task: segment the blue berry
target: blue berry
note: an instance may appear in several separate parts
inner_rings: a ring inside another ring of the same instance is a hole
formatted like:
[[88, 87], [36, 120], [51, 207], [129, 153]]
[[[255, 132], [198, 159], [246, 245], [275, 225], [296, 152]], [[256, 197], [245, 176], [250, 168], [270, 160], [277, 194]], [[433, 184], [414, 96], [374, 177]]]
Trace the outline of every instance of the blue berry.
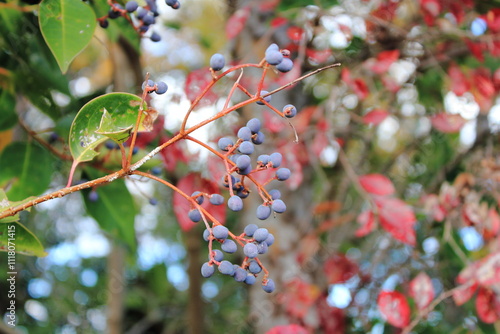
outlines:
[[271, 163], [271, 167], [272, 167], [276, 168], [280, 166], [282, 161], [282, 157], [281, 153], [277, 152], [273, 152], [269, 157], [269, 162]]
[[252, 133], [256, 133], [260, 131], [261, 127], [261, 122], [260, 120], [256, 118], [253, 118], [247, 122], [246, 126], [250, 129]]
[[251, 155], [254, 151], [254, 146], [251, 142], [247, 141], [244, 141], [239, 145], [238, 150], [243, 154]]
[[[195, 199], [197, 203], [201, 205], [204, 201], [204, 197], [200, 191], [196, 191], [191, 194], [191, 197], [195, 197], [197, 198]], [[197, 197], [195, 196], [199, 196]]]
[[241, 211], [243, 208], [243, 203], [241, 198], [235, 195], [233, 196], [231, 196], [228, 201], [228, 208], [233, 211]]
[[276, 67], [277, 70], [284, 73], [287, 72], [288, 72], [293, 68], [293, 64], [292, 60], [288, 58], [284, 58], [281, 63], [279, 63]]
[[269, 233], [268, 237], [266, 238], [265, 243], [269, 246], [270, 246], [274, 243], [275, 239], [273, 234]]
[[[271, 95], [267, 96], [263, 98], [268, 104], [271, 100]], [[262, 96], [268, 94], [269, 92], [265, 90], [262, 90], [260, 95]], [[255, 102], [260, 105], [264, 105], [264, 102], [260, 101]]]
[[237, 249], [237, 245], [236, 244], [233, 240], [227, 239], [221, 244], [221, 248], [224, 252], [229, 253], [235, 253]]
[[240, 169], [238, 172], [238, 174], [242, 175], [246, 175], [251, 174], [249, 173], [253, 171], [252, 166], [248, 165], [250, 166], [248, 166], [244, 169]]
[[220, 262], [224, 259], [224, 254], [219, 250], [217, 249], [212, 251], [213, 253], [213, 257], [215, 261]]
[[150, 205], [155, 206], [158, 204], [158, 200], [155, 198], [150, 198], [149, 201]]
[[233, 141], [229, 138], [225, 137], [219, 139], [218, 144], [219, 149], [223, 150], [224, 151], [228, 151], [230, 146], [232, 146], [234, 145]]
[[94, 202], [98, 201], [99, 197], [99, 195], [95, 190], [91, 190], [93, 191], [90, 191], [88, 195], [88, 199], [90, 202]]
[[278, 45], [274, 43], [273, 43], [266, 49], [265, 53], [267, 53], [273, 51], [278, 51], [280, 50]]
[[114, 8], [111, 8], [108, 13], [108, 17], [111, 19], [115, 19], [121, 16], [121, 12], [119, 10], [124, 8], [119, 4], [114, 4]]
[[259, 205], [256, 211], [256, 215], [258, 219], [263, 220], [267, 219], [271, 214], [271, 210], [272, 211], [270, 207], [266, 205]]
[[146, 87], [150, 87], [153, 88], [155, 84], [153, 80], [149, 80], [146, 82], [147, 81], [143, 82], [142, 87], [143, 91]]
[[263, 154], [265, 155], [260, 155], [257, 159], [257, 163], [258, 163], [264, 166], [268, 163], [269, 159], [269, 155], [267, 155]]
[[212, 194], [209, 200], [211, 204], [216, 205], [220, 205], [224, 203], [224, 197], [222, 195], [218, 194]]
[[197, 209], [193, 209], [188, 212], [188, 217], [194, 222], [199, 222], [202, 218], [202, 216], [199, 210]]
[[218, 71], [222, 69], [225, 65], [225, 59], [223, 55], [218, 53], [217, 53], [213, 55], [210, 60], [210, 66], [214, 71]]
[[272, 200], [280, 199], [281, 197], [281, 193], [280, 191], [276, 189], [273, 189], [268, 192], [271, 197]]
[[248, 237], [252, 237], [254, 233], [258, 228], [259, 227], [255, 224], [249, 224], [244, 228], [244, 232]]
[[280, 199], [276, 199], [278, 200], [274, 200], [271, 206], [272, 210], [276, 212], [277, 213], [282, 213], [286, 211], [286, 206], [284, 202]]
[[245, 281], [247, 276], [247, 272], [242, 268], [241, 267], [237, 267], [235, 270], [234, 274], [233, 278], [234, 276], [235, 281], [239, 282], [243, 282]]
[[[161, 81], [156, 84], [156, 93], [160, 95], [166, 93], [167, 89], [168, 91], [168, 86], [165, 82]], [[155, 42], [160, 40], [161, 38], [158, 34], [154, 33], [153, 34], [151, 37], [152, 40], [155, 41]], [[158, 35], [158, 40], [153, 40], [153, 37], [155, 34]]]
[[247, 274], [247, 276], [244, 282], [245, 283], [249, 285], [253, 285], [256, 281], [256, 277], [255, 276], [251, 274]]
[[265, 53], [265, 60], [271, 65], [276, 65], [280, 64], [283, 60], [283, 54], [278, 50], [279, 51], [273, 50], [270, 51]]
[[256, 245], [253, 243], [247, 243], [243, 248], [244, 255], [250, 258], [254, 258], [257, 257], [258, 253], [258, 249]]
[[268, 246], [266, 242], [261, 242], [256, 245], [258, 250], [258, 254], [263, 254], [267, 253], [268, 249]]
[[147, 26], [151, 25], [155, 23], [155, 19], [154, 16], [152, 16], [148, 14], [149, 15], [145, 15], [142, 19], [143, 24]]
[[248, 197], [250, 193], [247, 189], [243, 188], [240, 188], [237, 192], [237, 196], [243, 199]]
[[269, 234], [268, 230], [265, 228], [259, 228], [254, 232], [253, 237], [257, 242], [261, 242], [265, 241]]
[[208, 229], [205, 229], [203, 233], [203, 238], [206, 242], [207, 241], [209, 240], [210, 232]]
[[251, 261], [249, 264], [248, 268], [249, 272], [253, 274], [257, 274], [261, 272], [262, 270], [262, 269], [259, 264], [255, 261]]
[[229, 231], [225, 226], [221, 225], [216, 225], [212, 230], [212, 232], [215, 238], [220, 239], [225, 239], [228, 237]]
[[265, 136], [263, 132], [259, 131], [252, 137], [252, 142], [257, 145], [258, 145], [262, 144], [265, 140]]
[[250, 141], [252, 138], [252, 132], [250, 128], [246, 126], [244, 127], [242, 127], [238, 130], [237, 137], [245, 141]]
[[289, 169], [287, 168], [279, 168], [276, 172], [276, 178], [280, 181], [284, 181], [288, 179], [290, 177], [291, 173]]
[[215, 270], [215, 267], [207, 262], [204, 262], [201, 268], [201, 272], [202, 276], [206, 278], [210, 277], [214, 274]]
[[284, 106], [282, 111], [284, 115], [288, 118], [290, 118], [294, 117], [297, 113], [297, 111], [296, 107], [290, 104]]
[[273, 280], [272, 279], [268, 279], [267, 282], [262, 284], [262, 288], [265, 292], [270, 293], [274, 291], [275, 289], [275, 284]]
[[109, 25], [109, 21], [106, 19], [101, 19], [97, 22], [99, 22], [100, 27], [105, 28], [107, 28]]
[[110, 150], [118, 148], [117, 147], [117, 145], [112, 141], [106, 141], [105, 143], [105, 147]]
[[175, 3], [170, 7], [174, 9], [179, 9], [181, 5], [179, 1], [175, 1]]
[[232, 276], [234, 273], [234, 268], [232, 263], [226, 260], [223, 260], [218, 267], [219, 272], [220, 272], [223, 274]]
[[159, 167], [153, 167], [151, 170], [151, 174], [155, 175], [156, 176], [160, 175], [162, 171], [163, 170]]
[[125, 9], [130, 13], [134, 12], [138, 9], [138, 5], [136, 1], [130, 1], [125, 4]]
[[142, 20], [148, 13], [149, 12], [145, 9], [141, 7], [137, 10], [137, 11], [136, 15], [139, 20]]
[[236, 165], [238, 168], [243, 170], [247, 168], [251, 165], [251, 160], [249, 156], [247, 155], [241, 155], [237, 158], [236, 163]]
[[139, 152], [139, 148], [136, 146], [135, 146], [132, 151], [133, 156], [134, 155], [138, 153]]

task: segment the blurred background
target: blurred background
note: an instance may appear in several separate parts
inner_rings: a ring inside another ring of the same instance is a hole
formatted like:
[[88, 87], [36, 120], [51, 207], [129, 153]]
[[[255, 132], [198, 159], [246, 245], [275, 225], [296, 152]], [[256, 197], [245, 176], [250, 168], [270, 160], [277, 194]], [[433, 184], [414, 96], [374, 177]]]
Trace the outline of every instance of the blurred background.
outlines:
[[[0, 185], [14, 201], [65, 187], [71, 165], [67, 142], [70, 126], [78, 110], [92, 98], [114, 90], [140, 94], [145, 75], [168, 84], [167, 94], [148, 96], [149, 104], [160, 113], [152, 133], [139, 135], [139, 157], [176, 134], [192, 101], [211, 77], [208, 66], [211, 54], [222, 53], [227, 66], [260, 62], [271, 42], [291, 52], [294, 68], [286, 74], [268, 71], [264, 88], [270, 91], [328, 64], [340, 63], [273, 95], [271, 104], [279, 110], [288, 103], [296, 105], [299, 114], [288, 122], [260, 105], [247, 106], [194, 132], [193, 136], [215, 147], [220, 136], [235, 136], [237, 129], [255, 116], [263, 122], [266, 141], [255, 154], [283, 153], [283, 165], [293, 172], [288, 182], [273, 181], [272, 187], [280, 190], [288, 210], [261, 223], [254, 213], [261, 200], [254, 189], [241, 213], [218, 211], [228, 228], [238, 235], [248, 223], [256, 223], [274, 233], [277, 242], [262, 259], [276, 284], [276, 293], [266, 294], [259, 284], [246, 286], [218, 273], [206, 280], [199, 275], [208, 253], [202, 226], [186, 222], [187, 213], [176, 211], [173, 192], [160, 184], [136, 178], [45, 202], [20, 215], [21, 223], [36, 235], [47, 252], [47, 257], [16, 255], [17, 326], [12, 329], [1, 323], [0, 332], [15, 333], [397, 333], [409, 324], [414, 333], [500, 333], [498, 277], [487, 281], [485, 271], [498, 276], [500, 238], [498, 132], [500, 128], [500, 5], [499, 1], [406, 0], [283, 1], [183, 0], [177, 11], [158, 0], [156, 24], [140, 39], [123, 16], [109, 22], [109, 28], [97, 27], [89, 44], [73, 61], [64, 76], [40, 34], [37, 5], [27, 1], [0, 1]], [[228, 196], [220, 181], [225, 165], [193, 142], [178, 142], [152, 160], [149, 171], [192, 192], [202, 188]], [[221, 111], [236, 77], [221, 80], [189, 118], [189, 127]], [[113, 147], [101, 146], [99, 158], [76, 168], [75, 183], [101, 175], [94, 169], [119, 170], [121, 160], [113, 158]], [[36, 145], [34, 160], [45, 162], [21, 177], [19, 145]], [[261, 71], [246, 68], [241, 83], [254, 93]], [[8, 306], [6, 270], [0, 270], [0, 306]], [[98, 18], [106, 15], [109, 6], [104, 0], [89, 1]], [[474, 290], [452, 295], [448, 291], [463, 283], [474, 284]], [[18, 191], [8, 194], [13, 184], [24, 177]], [[241, 251], [227, 257], [236, 262], [243, 260]], [[389, 302], [382, 300], [380, 291], [391, 292]], [[235, 94], [231, 103], [236, 104], [246, 96]], [[7, 254], [0, 252], [1, 264], [7, 263]], [[153, 31], [162, 38], [157, 42], [151, 41]], [[428, 307], [436, 296], [444, 301]]]

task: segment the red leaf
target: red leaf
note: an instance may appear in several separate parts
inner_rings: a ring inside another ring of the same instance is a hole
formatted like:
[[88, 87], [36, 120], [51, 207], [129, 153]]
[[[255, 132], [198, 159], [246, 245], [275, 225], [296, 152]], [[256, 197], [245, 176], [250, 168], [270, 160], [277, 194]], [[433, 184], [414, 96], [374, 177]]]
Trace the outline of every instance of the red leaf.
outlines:
[[416, 306], [420, 310], [422, 310], [428, 306], [434, 298], [435, 294], [431, 279], [426, 273], [422, 272], [410, 282], [409, 287], [409, 293], [412, 298], [414, 298]]
[[307, 50], [306, 48], [306, 55], [312, 63], [313, 62], [319, 64], [326, 62], [331, 56], [333, 52], [329, 49], [321, 50], [317, 50], [308, 48]]
[[360, 100], [363, 100], [368, 96], [369, 92], [368, 88], [364, 80], [359, 78], [354, 80], [351, 86], [351, 87], [354, 91], [357, 96], [358, 96]]
[[375, 73], [378, 74], [382, 74], [388, 71], [389, 67], [396, 61], [398, 60], [400, 54], [399, 50], [389, 50], [387, 51], [383, 51], [378, 54], [376, 62], [372, 65], [370, 69]]
[[344, 283], [358, 273], [359, 270], [357, 264], [353, 262], [343, 254], [334, 254], [325, 261], [323, 266], [324, 272], [329, 284]]
[[489, 240], [493, 238], [499, 234], [500, 230], [500, 217], [496, 210], [492, 208], [488, 211], [488, 219], [486, 220], [485, 227], [483, 231], [483, 236], [485, 240]]
[[309, 331], [305, 328], [299, 325], [295, 324], [290, 325], [275, 326], [265, 333], [267, 334], [309, 334]]
[[353, 81], [349, 70], [347, 68], [343, 68], [341, 72], [341, 80], [347, 84], [347, 85], [351, 85], [352, 81]]
[[277, 17], [273, 19], [272, 19], [270, 24], [272, 28], [277, 28], [281, 26], [286, 25], [288, 23], [288, 19], [287, 19], [283, 17]]
[[479, 283], [484, 286], [489, 287], [500, 283], [500, 252], [496, 252], [488, 255], [483, 259], [479, 261], [479, 266], [475, 272], [475, 275]]
[[357, 221], [361, 226], [356, 230], [355, 235], [357, 237], [362, 237], [369, 234], [370, 233], [375, 229], [375, 221], [373, 212], [368, 210], [363, 212], [357, 217]]
[[465, 42], [470, 51], [475, 58], [481, 62], [484, 62], [484, 57], [482, 43], [480, 42], [475, 42], [469, 39], [465, 39]]
[[381, 226], [395, 238], [395, 239], [410, 245], [414, 246], [416, 242], [416, 237], [414, 227], [415, 222], [416, 224], [416, 218], [412, 208], [403, 201], [396, 198], [384, 198], [379, 200], [379, 203], [381, 207], [379, 211], [379, 215]]
[[[200, 191], [208, 194], [219, 193], [219, 188], [215, 182], [202, 178], [200, 174], [196, 173], [191, 173], [180, 179], [176, 186], [189, 196], [196, 191]], [[188, 216], [188, 212], [192, 209], [192, 203], [177, 192], [174, 192], [173, 199], [174, 214], [176, 216], [180, 226], [183, 231], [188, 231], [194, 227], [197, 223], [192, 222]], [[224, 224], [226, 213], [226, 207], [222, 205], [215, 206], [210, 204], [208, 199], [205, 199], [201, 206], [207, 210], [219, 223]]]
[[459, 306], [463, 305], [465, 303], [472, 298], [473, 294], [474, 294], [478, 287], [478, 283], [474, 283], [471, 285], [463, 285], [459, 287], [453, 291], [453, 299], [456, 305]]
[[[164, 166], [167, 171], [174, 171], [176, 167], [178, 162], [182, 162], [187, 163], [189, 160], [187, 151], [184, 146], [185, 144], [184, 142], [178, 141], [159, 152], [163, 162]], [[161, 136], [159, 143], [160, 145], [168, 141], [171, 137]]]
[[303, 29], [296, 26], [292, 26], [287, 29], [287, 34], [288, 36], [293, 42], [298, 44], [302, 38], [304, 31]]
[[450, 79], [451, 85], [451, 89], [457, 96], [461, 96], [470, 89], [470, 85], [467, 79], [463, 73], [458, 66], [454, 63], [453, 63], [449, 66], [448, 70], [448, 74]]
[[394, 326], [399, 328], [403, 328], [409, 324], [410, 320], [410, 308], [405, 296], [401, 293], [396, 291], [382, 291], [378, 297], [377, 303], [380, 311], [382, 315], [386, 318], [388, 323]]
[[318, 298], [316, 307], [322, 332], [322, 333], [335, 334], [345, 334], [345, 315], [343, 310], [338, 308], [332, 307], [327, 303], [327, 296], [325, 295]]
[[500, 296], [493, 291], [489, 289], [484, 288], [480, 288], [478, 294], [476, 298], [476, 309], [478, 316], [483, 322], [488, 323], [493, 323], [500, 319]]
[[362, 117], [364, 123], [367, 124], [378, 125], [387, 118], [390, 114], [386, 110], [378, 109], [373, 109]]
[[466, 121], [460, 115], [456, 114], [439, 113], [431, 117], [431, 122], [434, 127], [437, 130], [444, 133], [454, 133], [459, 132], [461, 128], [465, 125]]
[[440, 14], [441, 10], [441, 5], [438, 0], [421, 0], [421, 7], [422, 11], [424, 14], [424, 19], [427, 25], [432, 26], [434, 25], [434, 21], [436, 17]]
[[386, 176], [379, 174], [366, 174], [368, 175], [363, 175], [359, 177], [359, 181], [361, 185], [369, 194], [385, 196], [394, 194], [395, 190], [394, 186], [391, 180], [389, 180]]
[[500, 32], [500, 9], [496, 8], [491, 10], [486, 13], [483, 18], [484, 18], [487, 24], [489, 29], [494, 33], [496, 33]]
[[226, 36], [228, 39], [232, 39], [238, 35], [244, 28], [250, 14], [250, 7], [246, 6], [236, 11], [227, 21], [226, 28]]
[[299, 278], [295, 278], [285, 283], [284, 292], [278, 297], [279, 301], [283, 306], [289, 315], [303, 320], [311, 307], [313, 305], [320, 294], [319, 288], [315, 285], [309, 283]]
[[[191, 71], [188, 75], [186, 79], [185, 86], [185, 92], [188, 99], [193, 103], [198, 96], [203, 90], [207, 86], [211, 83], [213, 79], [211, 74], [208, 68], [202, 68], [197, 70]], [[218, 96], [210, 89], [203, 97], [199, 103], [197, 104], [197, 108], [213, 104], [217, 100]]]

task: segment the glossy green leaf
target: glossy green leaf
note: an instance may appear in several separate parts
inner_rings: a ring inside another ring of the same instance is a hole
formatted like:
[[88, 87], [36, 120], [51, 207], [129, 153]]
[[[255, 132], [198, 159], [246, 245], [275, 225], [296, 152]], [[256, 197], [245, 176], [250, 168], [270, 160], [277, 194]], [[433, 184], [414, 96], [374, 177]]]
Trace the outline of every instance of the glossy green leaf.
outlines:
[[100, 125], [96, 133], [103, 135], [117, 142], [122, 143], [126, 141], [130, 135], [134, 125], [132, 123], [130, 126], [123, 128], [115, 126], [116, 122], [110, 114], [105, 108], [102, 116]]
[[[98, 195], [98, 199], [94, 201], [89, 200], [89, 190], [83, 191], [82, 192], [87, 210], [93, 218], [95, 218], [101, 228], [109, 233], [129, 246], [131, 250], [135, 250], [136, 246], [134, 222], [135, 217], [138, 212], [134, 202], [132, 196], [125, 185], [123, 179], [118, 179], [104, 186], [95, 189]], [[92, 169], [85, 170], [89, 178], [94, 179], [103, 175]]]
[[85, 48], [92, 38], [96, 25], [96, 18], [92, 9], [85, 3], [79, 0], [45, 0], [41, 2], [39, 9], [39, 22], [42, 33], [47, 44], [55, 57], [62, 72], [66, 72], [72, 60]]
[[[44, 250], [43, 246], [37, 237], [29, 230], [24, 226], [18, 222], [12, 222], [10, 223], [0, 224], [0, 251], [8, 252], [15, 251], [15, 253], [32, 256], [45, 257], [47, 254]], [[7, 271], [14, 271], [15, 267], [10, 268], [6, 267]]]
[[36, 196], [42, 194], [48, 187], [50, 183], [53, 170], [52, 166], [54, 159], [51, 154], [39, 146], [32, 143], [20, 142], [13, 142], [0, 153], [0, 187], [4, 188], [8, 196], [11, 201], [19, 201], [31, 196]]
[[[92, 160], [98, 153], [94, 149], [109, 138], [114, 139], [119, 136], [121, 142], [126, 140], [129, 137], [123, 135], [135, 125], [139, 109], [141, 98], [135, 95], [124, 93], [110, 93], [93, 99], [82, 107], [75, 118], [70, 129], [69, 143], [71, 153], [76, 162], [80, 162]], [[143, 108], [146, 109], [146, 103]], [[141, 126], [139, 130], [143, 129]]]

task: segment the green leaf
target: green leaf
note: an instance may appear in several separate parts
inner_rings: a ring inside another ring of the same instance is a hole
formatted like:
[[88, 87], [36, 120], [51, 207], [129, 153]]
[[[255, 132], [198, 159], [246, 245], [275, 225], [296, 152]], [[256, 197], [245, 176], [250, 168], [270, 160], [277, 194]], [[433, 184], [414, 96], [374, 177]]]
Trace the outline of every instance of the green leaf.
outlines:
[[91, 41], [96, 25], [96, 18], [94, 13], [88, 5], [79, 0], [45, 0], [41, 2], [39, 9], [39, 22], [41, 31], [46, 42], [55, 57], [62, 72], [66, 72], [71, 62], [87, 45]]
[[[108, 232], [129, 246], [131, 250], [135, 251], [136, 246], [134, 222], [135, 217], [138, 212], [132, 196], [128, 190], [123, 179], [119, 179], [102, 187], [95, 189], [98, 195], [98, 199], [94, 201], [89, 200], [89, 190], [82, 191], [86, 207], [91, 216], [95, 218], [98, 223], [103, 230]], [[89, 168], [85, 170], [91, 180], [103, 176], [95, 170]]]
[[2, 131], [13, 127], [17, 122], [17, 115], [15, 109], [15, 100], [14, 96], [7, 91], [0, 89], [0, 131]]
[[[44, 250], [43, 246], [37, 237], [29, 230], [24, 226], [18, 222], [12, 222], [10, 223], [0, 224], [0, 250], [5, 252], [14, 251], [19, 254], [42, 257], [46, 256], [47, 254]], [[13, 268], [7, 271], [12, 271], [15, 269]]]
[[[115, 139], [115, 135], [120, 137], [120, 141], [126, 140], [128, 136], [123, 136], [124, 130], [134, 126], [138, 115], [141, 98], [135, 95], [124, 93], [110, 93], [96, 98], [90, 101], [81, 108], [74, 120], [70, 130], [69, 143], [71, 153], [76, 162], [80, 162], [92, 160], [98, 153], [94, 149], [109, 138]], [[145, 102], [142, 108], [146, 109]], [[98, 133], [99, 130], [106, 131]], [[141, 126], [139, 130], [143, 129]]]
[[25, 199], [26, 197], [39, 195], [47, 189], [50, 183], [53, 170], [52, 166], [54, 159], [51, 154], [39, 146], [30, 143], [22, 142], [13, 142], [0, 153], [0, 187], [4, 188], [10, 200], [19, 201]]
[[[36, 197], [29, 197], [21, 201], [15, 202], [13, 202], [9, 201], [7, 196], [4, 190], [0, 188], [0, 213], [1, 213], [12, 207], [26, 203], [35, 198]], [[15, 215], [0, 219], [0, 223], [4, 223], [15, 222], [19, 220], [19, 214], [15, 214]], [[26, 210], [28, 211], [31, 209], [29, 208]]]
[[117, 142], [122, 143], [126, 141], [130, 135], [134, 125], [131, 125], [125, 128], [121, 128], [116, 126], [116, 122], [115, 121], [110, 114], [105, 108], [104, 111], [99, 128], [96, 131], [96, 133], [101, 134]]

